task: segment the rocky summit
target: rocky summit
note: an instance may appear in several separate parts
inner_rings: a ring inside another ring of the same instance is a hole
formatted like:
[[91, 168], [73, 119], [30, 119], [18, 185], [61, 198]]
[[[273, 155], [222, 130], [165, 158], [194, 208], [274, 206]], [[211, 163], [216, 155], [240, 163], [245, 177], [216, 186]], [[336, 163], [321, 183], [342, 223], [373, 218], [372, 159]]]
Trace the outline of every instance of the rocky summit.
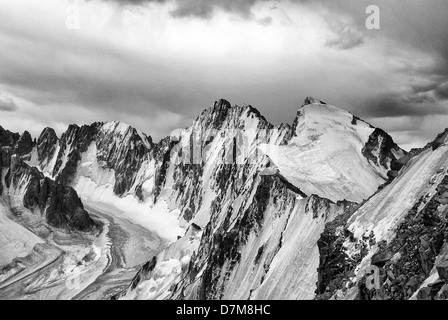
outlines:
[[59, 137], [52, 128], [46, 128], [35, 139], [26, 131], [22, 134], [14, 133], [0, 127], [0, 246], [0, 293], [0, 299], [229, 299], [237, 300], [294, 299], [351, 299], [374, 300], [410, 299], [448, 299], [448, 248], [447, 244], [448, 194], [448, 131], [443, 132], [425, 147], [408, 153], [397, 145], [389, 134], [348, 112], [312, 97], [307, 97], [298, 109], [292, 124], [273, 125], [255, 108], [249, 105], [233, 106], [222, 98], [201, 113], [191, 125], [157, 142], [144, 133], [122, 122], [98, 122], [85, 126], [72, 125]]

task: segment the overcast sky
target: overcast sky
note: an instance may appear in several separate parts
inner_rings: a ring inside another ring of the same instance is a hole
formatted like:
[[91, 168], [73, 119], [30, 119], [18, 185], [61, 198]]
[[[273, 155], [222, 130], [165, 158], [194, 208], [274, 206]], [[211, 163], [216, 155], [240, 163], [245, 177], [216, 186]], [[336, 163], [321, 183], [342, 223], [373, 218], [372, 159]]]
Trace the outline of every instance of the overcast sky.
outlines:
[[[406, 148], [423, 145], [448, 126], [448, 0], [394, 0], [372, 1], [356, 0], [293, 0], [289, 1], [241, 0], [91, 0], [87, 1], [59, 0], [0, 0], [0, 125], [14, 131], [28, 130], [35, 136], [46, 126], [54, 127], [59, 134], [71, 123], [84, 124], [96, 121], [123, 120], [159, 140], [176, 128], [188, 126], [199, 113], [219, 98], [225, 98], [233, 104], [250, 104], [257, 108], [274, 124], [292, 123], [299, 107], [306, 96], [313, 96], [349, 111], [389, 132], [399, 144]], [[371, 3], [380, 7], [380, 30], [367, 30], [365, 23], [367, 18], [366, 9]], [[67, 21], [71, 27], [74, 5], [80, 10], [80, 29], [67, 29]]]

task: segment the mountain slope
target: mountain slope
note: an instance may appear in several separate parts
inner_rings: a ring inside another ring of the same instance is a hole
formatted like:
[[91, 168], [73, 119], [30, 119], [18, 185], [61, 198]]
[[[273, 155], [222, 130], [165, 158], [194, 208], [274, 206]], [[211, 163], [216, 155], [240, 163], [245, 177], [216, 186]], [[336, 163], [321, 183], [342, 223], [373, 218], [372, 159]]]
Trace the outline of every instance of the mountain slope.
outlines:
[[[82, 212], [83, 206], [107, 213], [101, 236], [114, 236], [109, 227], [110, 219], [130, 222], [157, 236], [159, 247], [165, 248], [153, 258], [154, 246], [148, 247], [148, 257], [152, 258], [141, 267], [128, 288], [116, 296], [120, 298], [147, 299], [179, 298], [184, 299], [313, 299], [321, 273], [317, 270], [321, 261], [318, 243], [325, 226], [353, 212], [362, 201], [370, 197], [381, 186], [388, 181], [392, 167], [405, 154], [385, 132], [372, 126], [347, 112], [312, 98], [306, 98], [292, 125], [273, 126], [252, 105], [234, 106], [222, 99], [203, 111], [190, 127], [177, 131], [157, 143], [141, 132], [121, 122], [97, 123], [80, 127], [72, 124], [59, 139], [51, 128], [46, 128], [34, 143], [28, 135], [4, 134], [3, 140], [11, 143], [3, 152], [21, 153], [21, 165], [39, 181], [45, 181], [58, 187], [51, 194], [59, 195], [59, 190], [68, 195], [80, 195], [82, 202], [71, 201], [76, 209], [57, 205], [59, 200], [42, 205], [43, 184], [24, 179], [19, 193], [31, 211], [43, 207], [50, 212], [50, 222], [59, 225], [52, 217], [53, 208], [71, 218], [64, 223], [70, 227], [73, 215]], [[113, 286], [111, 273], [103, 274], [95, 282], [107, 281], [107, 286]], [[88, 286], [79, 296], [92, 296], [93, 288]], [[117, 290], [111, 287], [108, 294]], [[119, 270], [129, 275], [129, 270]]]
[[[274, 127], [250, 107], [232, 107], [226, 102], [221, 101], [203, 113], [191, 128], [184, 130], [180, 135], [180, 143], [186, 150], [194, 139], [193, 133], [199, 130], [203, 141], [208, 141], [212, 131], [216, 131], [202, 163], [190, 169], [191, 175], [203, 184], [168, 178], [166, 186], [184, 181], [184, 186], [189, 191], [194, 184], [194, 197], [200, 189], [200, 201], [190, 212], [197, 212], [187, 224], [186, 234], [163, 252], [153, 261], [141, 270], [123, 297], [140, 299], [155, 298], [208, 299], [289, 298], [313, 299], [318, 276], [317, 269], [319, 262], [317, 242], [325, 224], [352, 207], [354, 203], [345, 200], [347, 194], [331, 185], [318, 195], [313, 195], [311, 185], [299, 180], [289, 181], [280, 164], [275, 167], [275, 156], [265, 157], [266, 151], [294, 147], [298, 153], [314, 141], [305, 135], [302, 141], [294, 136], [301, 122], [296, 120], [295, 129], [288, 126]], [[356, 129], [348, 135], [359, 135], [345, 144], [355, 151], [351, 153], [341, 153], [340, 159], [349, 162], [354, 153], [361, 160], [353, 162], [353, 170], [338, 173], [345, 176], [347, 181], [357, 181], [360, 172], [371, 179], [371, 194], [386, 180], [391, 161], [402, 155], [402, 151], [393, 143], [391, 149], [383, 148], [382, 135], [372, 135], [376, 130], [367, 125], [358, 124], [364, 132], [364, 141]], [[248, 155], [236, 163], [226, 163], [226, 151], [241, 133], [248, 142], [242, 153]], [[332, 131], [321, 133], [321, 140], [327, 143], [334, 131], [344, 132], [347, 128], [339, 120], [340, 115], [336, 113]], [[376, 164], [361, 154], [369, 143], [380, 147], [376, 159], [381, 159]], [[325, 161], [316, 163], [316, 170], [323, 169]], [[166, 187], [162, 194], [169, 196], [172, 189]], [[325, 198], [336, 194], [336, 201]], [[330, 121], [331, 113], [323, 121]], [[368, 136], [379, 138], [373, 142]], [[174, 167], [168, 171], [176, 171], [180, 167]], [[348, 182], [343, 191], [352, 186]], [[279, 273], [286, 275], [279, 279]]]
[[29, 133], [25, 131], [24, 135], [13, 134], [0, 127], [0, 151], [1, 155], [0, 168], [1, 173], [0, 190], [3, 199], [12, 207], [21, 207], [44, 214], [47, 222], [54, 227], [61, 228], [73, 229], [81, 231], [91, 231], [96, 228], [94, 221], [89, 217], [88, 213], [84, 210], [83, 206], [74, 189], [47, 178], [38, 170], [25, 163], [33, 156], [31, 155], [35, 142], [33, 142]]
[[[439, 273], [437, 268], [447, 261], [446, 233], [448, 201], [448, 161], [447, 132], [445, 131], [426, 147], [414, 152], [414, 157], [406, 161], [393, 181], [378, 192], [351, 214], [332, 226], [328, 225], [321, 239], [320, 285], [317, 292], [324, 298], [353, 299], [403, 299], [416, 298], [418, 292], [421, 299], [435, 298], [444, 284], [443, 273]], [[372, 265], [378, 267], [377, 290], [366, 286], [366, 274], [372, 270]], [[341, 264], [343, 268], [334, 268], [337, 263]], [[432, 283], [433, 289], [428, 288]]]
[[347, 200], [355, 202], [360, 202], [374, 193], [380, 184], [387, 180], [387, 173], [390, 169], [389, 165], [391, 161], [402, 157], [405, 153], [392, 140], [386, 133], [357, 118], [348, 112], [315, 99], [307, 98], [304, 105], [299, 109], [293, 128], [293, 136], [287, 145], [266, 149], [266, 145], [261, 147], [277, 166], [281, 175], [308, 195], [315, 194], [333, 201]]

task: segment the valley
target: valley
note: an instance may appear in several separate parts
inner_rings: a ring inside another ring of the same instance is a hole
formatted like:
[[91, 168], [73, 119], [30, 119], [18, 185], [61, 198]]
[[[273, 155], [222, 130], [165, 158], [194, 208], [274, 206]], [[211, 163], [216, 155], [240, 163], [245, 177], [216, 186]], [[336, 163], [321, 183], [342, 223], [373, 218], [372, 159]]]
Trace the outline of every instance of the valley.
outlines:
[[[35, 246], [43, 246], [43, 250], [34, 249], [30, 254], [18, 259], [32, 262], [22, 270], [18, 269], [16, 274], [0, 282], [0, 299], [107, 299], [125, 288], [135, 275], [139, 266], [159, 252], [165, 243], [148, 230], [125, 219], [116, 216], [104, 209], [95, 209], [87, 205], [86, 208], [93, 218], [102, 223], [102, 229], [97, 235], [83, 234], [72, 235], [68, 236], [56, 230], [50, 231], [47, 242]], [[2, 219], [8, 219], [10, 224], [20, 228], [20, 221], [14, 221], [2, 215]], [[27, 253], [17, 252], [13, 254], [17, 257]], [[40, 231], [30, 228], [30, 234]], [[2, 206], [2, 212], [8, 207]], [[7, 251], [3, 251], [6, 246], [2, 246], [2, 253]]]

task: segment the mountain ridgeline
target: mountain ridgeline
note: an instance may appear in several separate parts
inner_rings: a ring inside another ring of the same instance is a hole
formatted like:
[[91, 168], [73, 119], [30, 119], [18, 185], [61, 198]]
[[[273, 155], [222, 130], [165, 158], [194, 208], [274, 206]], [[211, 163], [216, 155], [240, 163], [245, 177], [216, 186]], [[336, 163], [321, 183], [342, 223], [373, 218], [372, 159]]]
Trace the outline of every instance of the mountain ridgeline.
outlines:
[[[111, 206], [166, 240], [166, 247], [140, 268], [129, 285], [114, 295], [116, 299], [336, 299], [411, 298], [422, 290], [444, 260], [445, 245], [444, 234], [448, 200], [445, 175], [448, 150], [445, 145], [446, 134], [439, 136], [432, 146], [409, 154], [400, 148], [386, 132], [341, 109], [309, 97], [299, 109], [292, 125], [273, 126], [252, 105], [232, 106], [227, 100], [219, 100], [200, 114], [193, 124], [156, 143], [147, 135], [121, 122], [96, 123], [83, 126], [71, 125], [59, 139], [53, 129], [47, 127], [35, 141], [26, 131], [22, 136], [0, 128], [0, 165], [2, 169], [1, 194], [13, 207], [21, 206], [43, 217], [51, 227], [71, 231], [90, 232], [101, 227], [84, 208], [83, 203]], [[381, 255], [390, 257], [380, 269], [383, 284], [394, 271], [396, 289], [372, 289], [364, 285], [368, 267]], [[431, 251], [426, 256], [406, 257], [414, 241], [419, 241], [423, 236]], [[419, 228], [415, 235], [404, 225]], [[412, 276], [414, 280], [410, 290], [407, 284]]]

